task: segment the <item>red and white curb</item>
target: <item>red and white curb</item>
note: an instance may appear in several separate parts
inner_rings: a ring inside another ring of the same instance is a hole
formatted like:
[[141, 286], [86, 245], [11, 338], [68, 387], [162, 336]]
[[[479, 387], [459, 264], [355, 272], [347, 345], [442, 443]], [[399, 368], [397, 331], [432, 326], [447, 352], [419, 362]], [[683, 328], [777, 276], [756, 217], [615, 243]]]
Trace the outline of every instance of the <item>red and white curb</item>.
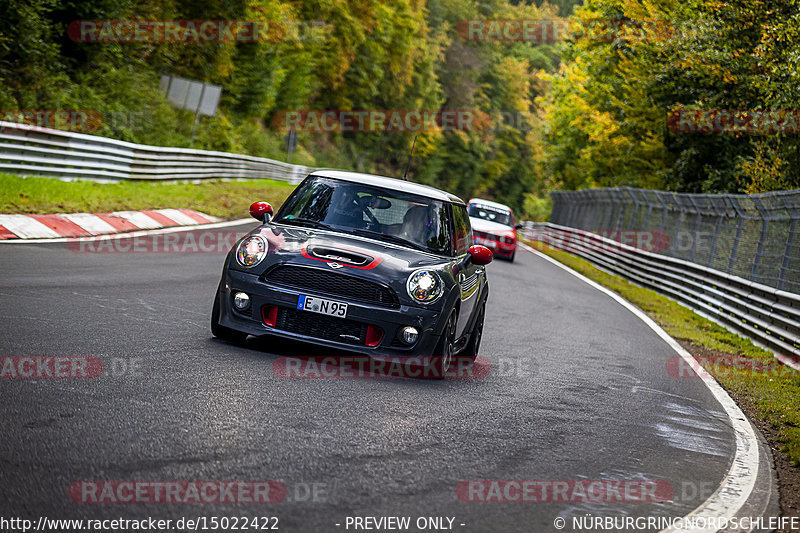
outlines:
[[72, 238], [114, 234], [142, 230], [149, 230], [181, 226], [192, 226], [216, 223], [221, 219], [189, 209], [161, 209], [157, 210], [131, 211], [120, 211], [109, 213], [92, 214], [86, 213], [38, 215], [22, 215], [0, 214], [0, 240], [19, 240]]

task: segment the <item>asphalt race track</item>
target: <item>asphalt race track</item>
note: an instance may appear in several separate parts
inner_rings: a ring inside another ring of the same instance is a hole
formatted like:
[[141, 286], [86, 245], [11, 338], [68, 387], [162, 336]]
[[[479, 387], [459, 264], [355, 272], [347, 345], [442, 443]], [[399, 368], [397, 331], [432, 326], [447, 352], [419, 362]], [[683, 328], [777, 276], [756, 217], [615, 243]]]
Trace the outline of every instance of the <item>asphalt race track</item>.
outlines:
[[[536, 255], [520, 251], [514, 264], [497, 260], [488, 267], [491, 287], [482, 351], [492, 366], [486, 377], [437, 381], [392, 378], [332, 379], [290, 379], [275, 375], [272, 366], [281, 353], [305, 354], [309, 348], [252, 337], [243, 347], [212, 339], [208, 319], [224, 256], [218, 253], [77, 253], [63, 244], [0, 245], [0, 310], [2, 321], [1, 356], [93, 356], [103, 361], [104, 373], [95, 379], [1, 379], [2, 429], [0, 433], [0, 503], [3, 516], [73, 518], [279, 517], [279, 531], [354, 531], [346, 517], [409, 516], [413, 527], [418, 517], [450, 517], [455, 531], [555, 531], [554, 518], [587, 515], [630, 516], [685, 516], [711, 495], [729, 470], [736, 445], [728, 416], [701, 380], [674, 378], [667, 370], [667, 361], [677, 355], [658, 335], [617, 302]], [[75, 503], [69, 486], [83, 480], [110, 481], [237, 480], [278, 481], [288, 489], [284, 501], [269, 504], [225, 503]], [[650, 480], [673, 489], [667, 501], [610, 501], [480, 502], [460, 500], [456, 488], [465, 480]]]

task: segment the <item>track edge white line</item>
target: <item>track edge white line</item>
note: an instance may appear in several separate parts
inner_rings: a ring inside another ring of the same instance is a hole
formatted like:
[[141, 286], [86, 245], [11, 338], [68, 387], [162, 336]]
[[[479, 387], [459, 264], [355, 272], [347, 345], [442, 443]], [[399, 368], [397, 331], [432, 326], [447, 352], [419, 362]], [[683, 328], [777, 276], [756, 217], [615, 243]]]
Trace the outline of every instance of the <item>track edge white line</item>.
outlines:
[[[744, 507], [754, 489], [759, 469], [759, 441], [752, 425], [744, 413], [715, 379], [710, 377], [702, 379], [728, 416], [735, 436], [736, 450], [729, 470], [716, 491], [704, 502], [682, 518], [689, 519], [715, 518], [719, 521], [726, 518], [730, 520]], [[680, 356], [693, 368], [701, 367], [699, 362], [662, 328], [641, 310], [618, 294], [552, 258], [521, 242], [519, 244], [524, 249], [562, 269], [612, 298], [640, 319], [658, 335]], [[667, 528], [660, 533], [677, 533], [687, 531], [712, 533], [717, 529], [683, 529]]]

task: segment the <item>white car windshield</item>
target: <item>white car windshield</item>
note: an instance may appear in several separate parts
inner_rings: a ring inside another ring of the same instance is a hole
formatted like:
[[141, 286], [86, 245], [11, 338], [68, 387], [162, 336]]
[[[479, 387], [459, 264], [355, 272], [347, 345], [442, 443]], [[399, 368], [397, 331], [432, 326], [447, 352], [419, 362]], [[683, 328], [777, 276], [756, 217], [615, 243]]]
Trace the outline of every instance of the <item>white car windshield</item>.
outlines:
[[512, 226], [512, 216], [510, 212], [496, 207], [475, 203], [471, 203], [468, 209], [468, 213], [470, 217], [477, 218], [498, 223], [507, 226]]

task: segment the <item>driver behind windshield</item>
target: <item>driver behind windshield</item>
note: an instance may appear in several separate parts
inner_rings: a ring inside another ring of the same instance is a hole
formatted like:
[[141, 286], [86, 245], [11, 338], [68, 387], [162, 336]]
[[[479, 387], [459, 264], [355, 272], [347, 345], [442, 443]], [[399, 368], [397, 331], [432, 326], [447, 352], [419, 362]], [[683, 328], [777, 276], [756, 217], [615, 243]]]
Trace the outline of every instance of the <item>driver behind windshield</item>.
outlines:
[[366, 223], [364, 213], [363, 200], [358, 196], [353, 188], [347, 187], [341, 187], [335, 190], [331, 203], [333, 203], [326, 218], [326, 222], [332, 225], [337, 226], [355, 228], [366, 228]]
[[356, 183], [344, 182], [324, 177], [313, 177], [302, 184], [282, 207], [274, 220], [279, 223], [320, 227], [345, 233], [352, 233], [395, 242], [399, 239], [415, 247], [438, 254], [447, 254], [451, 252], [447, 221], [447, 209], [443, 202], [395, 190], [384, 190]]

